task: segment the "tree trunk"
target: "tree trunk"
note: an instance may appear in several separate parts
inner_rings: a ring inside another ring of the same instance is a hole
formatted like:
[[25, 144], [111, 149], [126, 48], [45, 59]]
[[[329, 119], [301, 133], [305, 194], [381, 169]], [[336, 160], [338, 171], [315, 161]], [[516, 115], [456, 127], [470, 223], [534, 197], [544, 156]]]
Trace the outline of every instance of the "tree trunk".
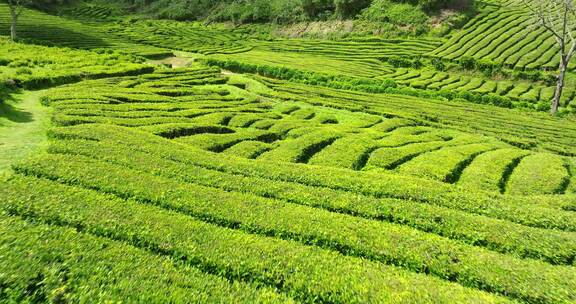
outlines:
[[561, 98], [564, 86], [566, 69], [567, 69], [567, 64], [565, 59], [561, 57], [560, 70], [559, 74], [557, 78], [557, 83], [554, 98], [552, 102], [551, 107], [550, 113], [553, 115], [557, 113], [560, 103], [560, 98]]
[[18, 15], [15, 8], [11, 7], [10, 9], [11, 17], [11, 37], [12, 41], [15, 41], [17, 38], [17, 29]]

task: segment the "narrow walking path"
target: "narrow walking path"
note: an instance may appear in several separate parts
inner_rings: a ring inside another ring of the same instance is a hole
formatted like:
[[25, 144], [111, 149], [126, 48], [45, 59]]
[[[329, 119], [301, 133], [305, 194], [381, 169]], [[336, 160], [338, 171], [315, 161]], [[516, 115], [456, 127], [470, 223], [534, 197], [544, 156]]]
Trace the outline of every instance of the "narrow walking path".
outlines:
[[50, 108], [41, 105], [39, 99], [44, 91], [27, 91], [23, 93], [14, 95], [14, 100], [0, 104], [0, 180], [6, 178], [11, 172], [10, 166], [14, 163], [20, 161], [33, 154], [46, 148], [47, 144], [47, 137], [46, 132], [50, 122]]
[[148, 63], [156, 65], [167, 65], [173, 68], [177, 68], [188, 67], [194, 63], [197, 59], [206, 57], [204, 55], [193, 53], [173, 50], [173, 56], [155, 60], [149, 60]]

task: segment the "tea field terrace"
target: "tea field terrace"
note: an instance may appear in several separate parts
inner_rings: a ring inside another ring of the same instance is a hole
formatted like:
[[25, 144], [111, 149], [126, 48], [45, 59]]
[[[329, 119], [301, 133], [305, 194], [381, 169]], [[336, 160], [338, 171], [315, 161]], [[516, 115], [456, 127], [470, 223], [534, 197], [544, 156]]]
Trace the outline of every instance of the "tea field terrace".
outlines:
[[[158, 298], [155, 292], [178, 288], [168, 282], [185, 274], [194, 274], [171, 298], [190, 293], [201, 298], [228, 297], [247, 302], [264, 297], [273, 301], [365, 301], [386, 302], [402, 293], [406, 300], [505, 302], [512, 299], [535, 303], [573, 301], [576, 208], [572, 178], [573, 160], [559, 155], [523, 150], [492, 137], [435, 126], [402, 114], [339, 109], [319, 101], [338, 103], [338, 98], [308, 96], [307, 101], [291, 98], [291, 84], [268, 79], [222, 74], [218, 69], [199, 66], [191, 69], [161, 70], [146, 75], [94, 80], [60, 87], [50, 91], [42, 100], [54, 110], [48, 152], [14, 166], [16, 174], [0, 187], [6, 195], [1, 205], [4, 245], [9, 241], [19, 245], [2, 249], [10, 257], [1, 266], [11, 273], [22, 267], [27, 270], [3, 279], [16, 299], [27, 298], [18, 292], [39, 274], [53, 279], [40, 290], [65, 297], [90, 297], [102, 299]], [[35, 255], [22, 256], [22, 249], [32, 246], [39, 255], [45, 248], [38, 243], [40, 232], [50, 245], [87, 258], [77, 260], [68, 253], [57, 253], [70, 267], [43, 273], [45, 260]], [[122, 271], [137, 257], [167, 270], [162, 275], [132, 267], [130, 280]], [[113, 275], [97, 276], [99, 283], [75, 274], [105, 264]], [[532, 177], [543, 160], [550, 166], [541, 179]], [[134, 284], [156, 287], [149, 290], [126, 288]], [[64, 290], [58, 278], [64, 274], [70, 278]], [[110, 293], [101, 292], [118, 281], [123, 282]], [[509, 176], [502, 189], [501, 182], [507, 171]], [[471, 188], [493, 189], [492, 193]], [[65, 236], [69, 245], [61, 245]]]
[[[255, 39], [247, 50], [233, 31], [199, 27], [182, 36], [183, 47], [174, 40], [137, 41], [138, 36], [123, 42], [159, 50], [199, 46], [190, 57], [293, 69], [313, 78], [324, 73], [346, 74], [345, 83], [271, 78], [254, 73], [238, 74], [196, 61], [187, 68], [172, 69], [147, 65], [139, 54], [127, 52], [77, 50], [4, 43], [12, 51], [1, 55], [7, 63], [0, 70], [19, 82], [55, 86], [42, 94], [41, 102], [52, 110], [47, 148], [12, 166], [13, 174], [0, 184], [0, 253], [0, 296], [13, 301], [107, 301], [285, 303], [312, 302], [340, 303], [455, 302], [504, 303], [568, 303], [576, 301], [576, 161], [574, 116], [552, 117], [540, 112], [398, 94], [370, 93], [365, 81], [388, 81], [379, 77], [400, 71], [386, 60], [352, 55], [353, 49], [369, 42], [287, 41], [283, 44]], [[412, 43], [372, 42], [374, 53], [387, 43], [386, 47], [415, 51]], [[215, 45], [201, 34], [216, 30], [223, 42]], [[432, 40], [414, 44], [424, 52], [438, 44]], [[98, 35], [106, 28], [116, 31], [109, 23], [92, 27]], [[56, 60], [79, 55], [90, 61]], [[163, 26], [164, 21], [150, 21], [150, 27]], [[195, 26], [165, 22], [171, 27]], [[70, 81], [50, 81], [61, 76]], [[336, 89], [343, 84], [353, 90]], [[62, 71], [62, 76], [48, 71]]]
[[[552, 72], [520, 74], [505, 69], [506, 76], [496, 75], [486, 76], [480, 71], [463, 69], [459, 63], [462, 58], [474, 58], [483, 62], [484, 58], [477, 58], [468, 54], [459, 54], [449, 58], [436, 54], [452, 42], [437, 38], [424, 38], [385, 40], [373, 38], [331, 41], [326, 40], [288, 39], [276, 38], [267, 33], [252, 32], [247, 26], [231, 29], [221, 25], [206, 27], [199, 23], [152, 20], [142, 20], [127, 18], [104, 18], [98, 23], [80, 13], [74, 13], [72, 18], [62, 18], [35, 11], [28, 11], [22, 16], [21, 36], [29, 41], [89, 49], [102, 48], [122, 51], [151, 58], [171, 57], [174, 50], [185, 51], [178, 56], [230, 62], [269, 69], [288, 68], [305, 73], [324, 75], [343, 75], [354, 78], [356, 82], [370, 82], [370, 91], [385, 92], [391, 83], [402, 89], [387, 92], [431, 98], [463, 100], [500, 106], [545, 110], [554, 92]], [[576, 85], [570, 72], [562, 102], [562, 111], [572, 111]], [[487, 11], [504, 14], [515, 7], [491, 4], [482, 9], [478, 19]], [[477, 29], [475, 18], [460, 32], [455, 32], [454, 37], [465, 34], [468, 28]], [[535, 48], [535, 56], [542, 58], [548, 49]], [[440, 70], [433, 58], [448, 60]], [[8, 29], [8, 18], [0, 20], [3, 28]], [[2, 16], [8, 16], [6, 5], [0, 5], [0, 9], [7, 12]], [[347, 85], [343, 88], [357, 89], [354, 85]], [[478, 37], [483, 35], [469, 34]], [[397, 57], [402, 59], [398, 64]]]

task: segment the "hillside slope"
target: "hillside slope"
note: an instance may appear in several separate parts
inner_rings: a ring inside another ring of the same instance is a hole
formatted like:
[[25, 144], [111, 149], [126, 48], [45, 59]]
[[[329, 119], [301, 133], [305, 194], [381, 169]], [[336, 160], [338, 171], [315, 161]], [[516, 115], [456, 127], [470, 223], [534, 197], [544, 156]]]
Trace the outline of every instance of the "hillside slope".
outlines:
[[271, 1], [255, 0], [236, 1], [216, 0], [173, 1], [159, 0], [146, 2], [129, 0], [118, 1], [96, 0], [69, 0], [65, 6], [49, 8], [57, 13], [96, 20], [107, 19], [131, 14], [159, 19], [168, 19], [184, 21], [200, 21], [207, 23], [229, 22], [236, 25], [245, 24], [258, 24], [265, 30], [271, 26], [277, 33], [292, 36], [341, 37], [345, 35], [363, 36], [376, 34], [389, 37], [406, 36], [419, 36], [429, 34], [442, 35], [460, 26], [476, 12], [471, 0], [420, 0], [408, 1], [386, 0], [323, 0], [319, 1], [305, 0], [275, 0]]
[[[478, 17], [449, 39], [428, 37], [388, 39], [376, 36], [342, 39], [288, 39], [264, 33], [255, 25], [235, 26], [124, 16], [98, 9], [105, 2], [90, 2], [96, 6], [67, 6], [63, 16], [27, 9], [21, 19], [21, 42], [12, 42], [0, 36], [0, 82], [7, 96], [28, 96], [26, 107], [47, 120], [9, 134], [27, 114], [11, 112], [0, 120], [0, 166], [11, 165], [9, 175], [0, 182], [0, 302], [307, 303], [517, 303], [541, 304], [576, 303], [576, 116], [573, 112], [574, 86], [569, 83], [561, 115], [553, 116], [541, 111], [547, 103], [550, 72], [517, 65], [486, 69], [481, 58], [464, 52], [485, 33], [497, 35], [483, 14], [517, 15], [512, 6], [483, 6]], [[6, 34], [8, 19], [6, 5], [0, 3], [0, 35]], [[27, 155], [14, 155], [13, 143], [22, 148], [41, 142], [43, 150], [26, 149]], [[485, 54], [500, 43], [479, 46]], [[547, 48], [534, 48], [543, 55]]]

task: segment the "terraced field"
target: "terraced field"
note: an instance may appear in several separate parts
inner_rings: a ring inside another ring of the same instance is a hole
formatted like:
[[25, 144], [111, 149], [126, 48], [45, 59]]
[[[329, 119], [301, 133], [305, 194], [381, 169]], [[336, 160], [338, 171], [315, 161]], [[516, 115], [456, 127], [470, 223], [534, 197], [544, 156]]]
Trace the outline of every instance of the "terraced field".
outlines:
[[[37, 276], [46, 261], [35, 255], [23, 256], [21, 248], [35, 247], [38, 254], [45, 252], [37, 237], [41, 232], [45, 243], [68, 251], [61, 241], [73, 239], [71, 251], [83, 257], [80, 261], [68, 253], [59, 256], [73, 267], [40, 273], [56, 280], [42, 287], [43, 292], [61, 292], [64, 296], [97, 299], [153, 299], [159, 295], [143, 289], [114, 288], [114, 293], [103, 293], [107, 286], [131, 286], [135, 283], [165, 291], [170, 281], [186, 275], [174, 297], [190, 293], [200, 298], [231, 297], [249, 302], [261, 297], [274, 301], [394, 301], [398, 296], [408, 301], [504, 301], [508, 298], [532, 302], [574, 301], [574, 266], [576, 218], [571, 210], [576, 207], [576, 198], [551, 196], [570, 192], [573, 158], [520, 149], [491, 137], [427, 125], [419, 120], [390, 113], [386, 115], [339, 109], [316, 103], [287, 99], [272, 85], [241, 75], [222, 75], [218, 69], [199, 66], [193, 69], [165, 70], [145, 75], [83, 82], [54, 89], [42, 100], [54, 110], [49, 152], [14, 166], [16, 175], [2, 185], [3, 243], [19, 245], [2, 248], [3, 281], [19, 300], [27, 296], [17, 292]], [[91, 278], [80, 279], [77, 268], [87, 270], [107, 264], [113, 274], [99, 277], [99, 285], [85, 292], [85, 286], [95, 286]], [[135, 258], [158, 264], [161, 280], [153, 279], [157, 275], [132, 266], [133, 278], [122, 272]], [[15, 276], [10, 264], [26, 262], [29, 272]], [[73, 277], [64, 290], [56, 278]], [[181, 263], [166, 263], [176, 255]], [[118, 258], [118, 252], [132, 252]]]
[[[497, 80], [453, 69], [442, 72], [426, 67], [393, 67], [391, 55], [414, 58], [449, 47], [440, 39], [339, 41], [263, 39], [238, 29], [170, 21], [115, 19], [114, 12], [96, 6], [65, 11], [79, 21], [28, 10], [23, 21], [24, 43], [14, 43], [0, 37], [0, 96], [16, 97], [0, 109], [0, 133], [17, 128], [19, 121], [7, 115], [18, 109], [18, 94], [40, 101], [51, 124], [44, 130], [45, 119], [34, 123], [39, 104], [27, 115], [28, 133], [41, 134], [29, 156], [5, 156], [10, 149], [3, 140], [9, 137], [20, 148], [28, 139], [0, 135], [0, 165], [10, 171], [0, 171], [0, 303], [35, 302], [356, 303], [575, 303], [576, 295], [576, 115], [567, 111], [556, 117], [529, 108], [546, 101], [549, 88], [537, 81]], [[465, 100], [467, 93], [483, 98], [494, 95], [531, 106], [512, 109]], [[454, 37], [482, 28], [489, 34], [486, 11]], [[62, 36], [46, 36], [34, 21], [52, 25]], [[494, 14], [496, 19], [521, 24], [514, 9], [508, 14]], [[161, 64], [173, 59], [186, 61], [186, 67], [172, 68]], [[56, 45], [61, 47], [33, 46], [33, 39]], [[84, 41], [69, 30], [96, 39]], [[575, 97], [571, 87], [563, 106]], [[0, 25], [7, 20], [0, 4]], [[515, 5], [497, 6], [486, 6], [494, 11]]]
[[[483, 20], [472, 20], [462, 32], [447, 42], [433, 39], [401, 40], [332, 41], [295, 39], [279, 39], [263, 40], [246, 32], [243, 28], [236, 29], [212, 28], [208, 29], [197, 24], [168, 21], [143, 21], [113, 26], [108, 31], [137, 42], [163, 48], [174, 48], [179, 50], [201, 54], [199, 57], [256, 66], [265, 66], [274, 69], [287, 67], [305, 72], [334, 75], [341, 75], [395, 81], [397, 85], [414, 89], [440, 92], [440, 96], [452, 99], [453, 93], [460, 93], [458, 97], [469, 101], [493, 104], [508, 107], [536, 108], [545, 109], [554, 92], [554, 84], [543, 81], [535, 81], [505, 78], [488, 78], [479, 73], [471, 73], [452, 68], [446, 71], [439, 71], [426, 65], [419, 69], [395, 67], [388, 63], [388, 58], [401, 56], [406, 58], [439, 57], [456, 61], [465, 56], [482, 60], [486, 58], [473, 56], [467, 52], [454, 52], [454, 56], [444, 56], [442, 48], [446, 48], [469, 28], [477, 30], [477, 25]], [[576, 98], [576, 83], [570, 73], [561, 105], [568, 110], [573, 108], [572, 100]], [[495, 15], [502, 16], [503, 7], [489, 6], [482, 11], [488, 11]], [[483, 101], [481, 97], [487, 95], [496, 96], [497, 101]], [[536, 49], [536, 56], [542, 59], [542, 54], [547, 51]], [[509, 15], [516, 11], [507, 7], [505, 10]], [[474, 37], [485, 37], [476, 33], [469, 33]], [[468, 46], [457, 46], [467, 50], [472, 49]], [[418, 93], [427, 97], [431, 94]]]
[[[495, 110], [493, 106], [476, 105], [472, 107], [469, 103], [449, 102], [431, 102], [425, 99], [405, 96], [385, 94], [373, 94], [345, 91], [275, 80], [265, 79], [266, 83], [281, 93], [281, 97], [302, 101], [306, 100], [312, 104], [358, 112], [365, 112], [382, 116], [394, 115], [409, 118], [427, 125], [437, 126], [441, 128], [449, 128], [472, 133], [477, 133], [498, 138], [503, 141], [520, 148], [542, 150], [568, 156], [576, 156], [573, 144], [576, 139], [576, 134], [573, 125], [575, 117], [567, 116], [565, 121], [552, 119], [547, 114], [514, 110]], [[565, 131], [558, 133], [559, 128]]]
[[554, 70], [559, 66], [559, 48], [552, 34], [541, 28], [533, 27], [534, 20], [530, 18], [529, 12], [523, 5], [522, 1], [487, 1], [487, 7], [458, 34], [453, 36], [449, 41], [429, 54], [451, 60], [466, 56], [482, 60], [489, 60], [515, 69], [531, 69], [542, 68]]
[[[126, 40], [113, 35], [109, 35], [103, 30], [98, 30], [99, 26], [98, 24], [85, 23], [72, 19], [58, 17], [34, 10], [26, 10], [19, 19], [19, 25], [18, 30], [20, 38], [28, 40], [29, 42], [47, 45], [85, 49], [112, 49], [150, 57], [166, 56], [172, 53], [168, 50], [147, 45], [132, 43]], [[9, 36], [10, 24], [10, 16], [7, 3], [0, 3], [0, 35]]]
[[[535, 104], [539, 102], [546, 103], [553, 98], [555, 87], [553, 84], [548, 84], [526, 80], [512, 80], [506, 79], [496, 80], [487, 78], [480, 75], [468, 75], [461, 73], [434, 71], [436, 70], [418, 70], [403, 68], [405, 69], [398, 69], [392, 74], [387, 74], [383, 77], [394, 80], [398, 83], [418, 89], [459, 92], [463, 92], [481, 95], [491, 94], [506, 97], [516, 103]], [[564, 92], [561, 102], [564, 106], [568, 107], [576, 97], [576, 86], [569, 85]]]
[[126, 26], [122, 24], [111, 27], [109, 31], [136, 42], [147, 44], [163, 48], [169, 48], [206, 55], [212, 58], [223, 60], [230, 60], [253, 64], [277, 66], [286, 66], [307, 71], [315, 72], [354, 75], [358, 77], [373, 77], [393, 73], [391, 66], [383, 63], [381, 59], [393, 55], [415, 55], [427, 53], [440, 45], [438, 40], [373, 41], [347, 41], [297, 40], [275, 39], [268, 41], [246, 33], [242, 28], [233, 30], [220, 27], [208, 28], [192, 23], [185, 23], [170, 21], [140, 21]]
[[[527, 185], [513, 187], [533, 189], [532, 194], [564, 194], [569, 185], [570, 175], [570, 158], [537, 152], [546, 147], [534, 142], [531, 150], [522, 150], [519, 143], [499, 140], [492, 136], [484, 136], [443, 128], [424, 119], [406, 117], [399, 113], [389, 112], [383, 115], [329, 108], [327, 102], [343, 102], [335, 98], [325, 98], [322, 104], [311, 101], [312, 91], [301, 94], [307, 97], [287, 103], [278, 99], [279, 91], [286, 90], [290, 86], [271, 87], [241, 75], [223, 76], [215, 69], [200, 69], [170, 74], [121, 80], [117, 86], [111, 86], [108, 81], [91, 82], [89, 94], [84, 94], [75, 85], [56, 90], [50, 104], [58, 110], [53, 120], [56, 125], [71, 126], [82, 124], [104, 123], [137, 128], [168, 138], [175, 142], [213, 152], [267, 161], [300, 163], [360, 170], [386, 169], [403, 174], [424, 177], [449, 183], [458, 183], [461, 174], [465, 175], [465, 184], [469, 185], [475, 181], [482, 182], [474, 188], [483, 188], [487, 184], [501, 192], [505, 192], [508, 180], [502, 180], [506, 174], [514, 180], [534, 175], [532, 170], [542, 171], [537, 164], [554, 172], [554, 178], [536, 177]], [[478, 175], [490, 173], [486, 180], [480, 181]], [[547, 184], [549, 188], [539, 190], [538, 183]], [[257, 87], [256, 93], [246, 87]], [[567, 135], [576, 135], [576, 129]], [[499, 164], [494, 172], [495, 161]], [[526, 134], [517, 134], [522, 139]], [[551, 180], [557, 180], [552, 187]]]
[[[394, 67], [386, 61], [392, 56], [401, 56], [406, 58], [439, 57], [455, 62], [464, 57], [501, 62], [485, 56], [477, 56], [469, 52], [483, 45], [475, 40], [483, 37], [492, 44], [500, 40], [509, 41], [499, 25], [483, 26], [489, 16], [498, 16], [511, 27], [518, 22], [507, 23], [505, 17], [516, 20], [519, 4], [494, 2], [481, 9], [482, 13], [446, 43], [440, 39], [427, 38], [407, 40], [382, 40], [378, 39], [338, 41], [295, 39], [262, 38], [252, 34], [244, 27], [233, 29], [222, 26], [205, 27], [198, 23], [150, 20], [106, 22], [105, 8], [97, 6], [79, 7], [64, 12], [77, 19], [64, 19], [31, 10], [24, 15], [21, 26], [21, 36], [32, 41], [78, 48], [107, 48], [157, 58], [171, 56], [172, 49], [187, 52], [195, 59], [206, 58], [276, 68], [287, 67], [304, 72], [325, 75], [341, 75], [395, 82], [397, 86], [409, 88], [400, 92], [413, 96], [411, 89], [419, 90], [416, 96], [425, 97], [455, 98], [507, 107], [517, 107], [544, 110], [554, 92], [553, 84], [548, 82], [500, 78], [487, 78], [478, 73], [472, 74], [453, 69], [438, 71], [426, 65], [420, 69]], [[570, 72], [562, 100], [562, 108], [573, 111], [576, 88], [574, 77]], [[0, 4], [0, 22], [0, 29], [8, 29], [7, 6]], [[546, 57], [549, 50], [538, 47], [531, 52], [540, 59]], [[462, 36], [476, 37], [471, 43], [475, 46], [461, 45], [465, 40]], [[493, 27], [499, 29], [495, 34], [478, 35], [478, 31], [487, 31]], [[467, 52], [453, 51], [456, 47]], [[549, 58], [554, 67], [555, 58]], [[493, 96], [489, 98], [481, 98], [486, 95]], [[501, 39], [491, 39], [496, 35]], [[520, 33], [518, 39], [525, 37]], [[437, 92], [430, 94], [422, 91]], [[88, 21], [81, 23], [78, 19]], [[100, 20], [96, 24], [92, 20]], [[507, 50], [511, 49], [507, 46], [503, 46]]]
[[101, 78], [131, 74], [135, 75], [153, 71], [153, 67], [143, 64], [143, 58], [124, 54], [120, 52], [102, 52], [98, 53], [81, 50], [53, 48], [41, 46], [33, 46], [13, 43], [4, 37], [0, 37], [0, 57], [2, 61], [0, 65], [0, 81], [3, 85], [11, 83], [15, 86], [27, 89], [36, 89], [93, 78]]

